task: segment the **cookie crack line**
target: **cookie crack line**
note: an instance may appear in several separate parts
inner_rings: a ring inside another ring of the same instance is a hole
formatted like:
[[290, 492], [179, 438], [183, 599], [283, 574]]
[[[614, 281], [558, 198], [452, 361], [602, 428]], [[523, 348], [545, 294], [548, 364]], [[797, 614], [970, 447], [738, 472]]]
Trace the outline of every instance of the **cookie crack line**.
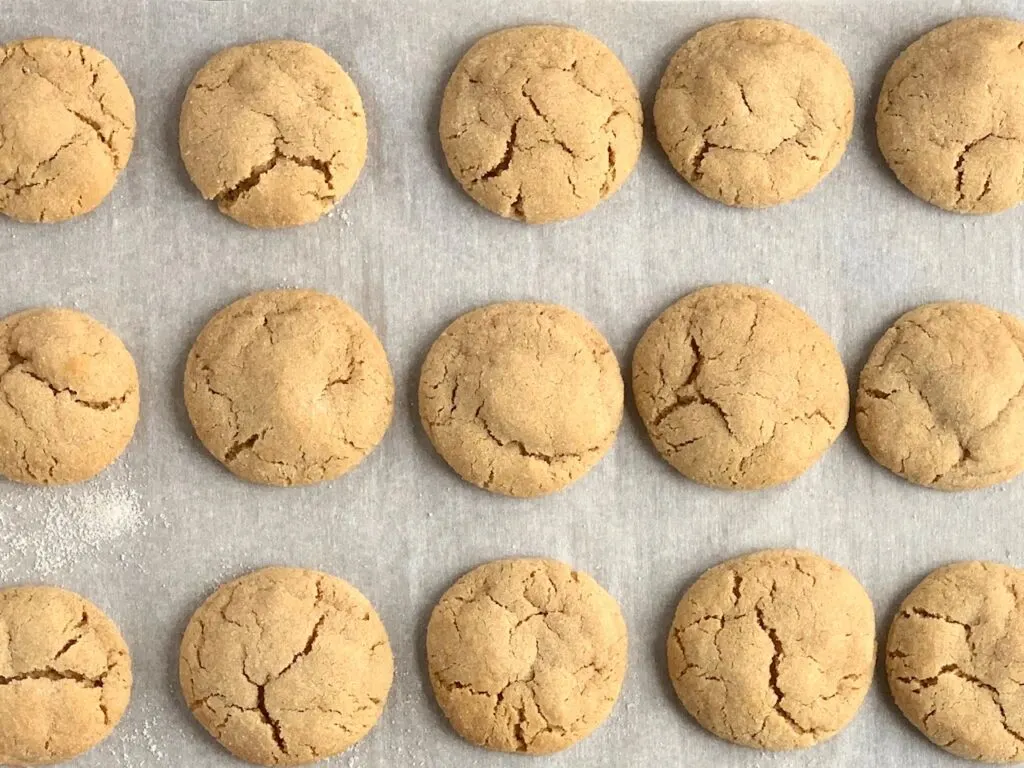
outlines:
[[775, 629], [766, 624], [762, 608], [758, 606], [755, 610], [756, 621], [761, 630], [767, 635], [773, 646], [773, 655], [768, 669], [769, 687], [776, 698], [773, 709], [789, 726], [792, 730], [801, 735], [815, 735], [819, 730], [812, 728], [806, 728], [798, 723], [788, 711], [782, 706], [784, 695], [778, 683], [779, 671], [779, 665], [784, 656], [784, 649]]
[[58, 670], [49, 667], [39, 670], [35, 670], [10, 676], [0, 676], [0, 686], [4, 686], [22, 682], [46, 680], [56, 682], [69, 681], [86, 688], [103, 688], [107, 672], [97, 677], [90, 677], [81, 673], [68, 670]]
[[526, 448], [522, 441], [513, 439], [503, 441], [492, 432], [485, 418], [479, 414], [483, 407], [483, 402], [478, 408], [474, 417], [481, 425], [490, 440], [500, 447], [517, 449], [520, 455], [526, 458], [536, 459], [550, 465], [559, 460], [570, 459], [580, 460], [584, 454], [591, 453], [601, 450], [601, 446], [586, 447], [578, 452], [570, 452], [547, 454], [531, 451]]
[[[130, 390], [119, 396], [107, 400], [97, 401], [81, 398], [76, 390], [70, 387], [59, 388], [47, 379], [28, 368], [31, 360], [16, 354], [8, 353], [9, 363], [9, 368], [0, 375], [0, 381], [15, 373], [21, 373], [45, 385], [56, 396], [67, 394], [71, 396], [72, 402], [87, 408], [100, 411], [117, 411], [125, 404], [131, 392]], [[17, 410], [13, 404], [8, 400], [8, 405]]]
[[258, 186], [264, 175], [270, 172], [283, 160], [288, 160], [300, 166], [313, 169], [321, 175], [329, 190], [334, 191], [333, 180], [333, 174], [329, 162], [310, 156], [303, 157], [291, 155], [284, 152], [275, 144], [274, 153], [270, 160], [253, 167], [249, 176], [243, 179], [233, 186], [218, 193], [213, 199], [221, 205], [230, 205], [236, 202], [248, 192]]

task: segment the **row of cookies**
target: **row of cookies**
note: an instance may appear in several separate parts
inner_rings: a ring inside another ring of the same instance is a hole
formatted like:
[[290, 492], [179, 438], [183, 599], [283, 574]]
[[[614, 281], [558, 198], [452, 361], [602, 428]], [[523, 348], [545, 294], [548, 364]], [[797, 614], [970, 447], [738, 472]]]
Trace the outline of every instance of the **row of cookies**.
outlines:
[[[741, 285], [716, 285], [686, 295], [662, 313], [644, 332], [632, 359], [634, 403], [655, 447], [672, 466], [693, 481], [723, 489], [761, 489], [791, 481], [815, 463], [847, 426], [851, 399], [844, 365], [831, 339], [807, 314], [769, 290]], [[252, 294], [218, 311], [197, 337], [186, 363], [184, 398], [195, 432], [208, 451], [236, 475], [250, 482], [281, 486], [305, 485], [337, 478], [357, 465], [382, 439], [393, 415], [394, 381], [384, 348], [366, 321], [344, 301], [312, 290], [278, 290]], [[453, 321], [433, 343], [420, 369], [419, 408], [423, 427], [440, 456], [465, 480], [490, 492], [532, 498], [561, 490], [591, 470], [612, 446], [624, 412], [624, 384], [616, 354], [589, 321], [563, 306], [508, 301], [472, 310]], [[975, 304], [945, 302], [921, 306], [900, 317], [877, 343], [861, 372], [855, 406], [857, 432], [873, 458], [913, 483], [948, 490], [979, 488], [1008, 480], [1024, 470], [1024, 323], [1010, 315]], [[139, 381], [131, 355], [114, 333], [84, 314], [69, 309], [37, 309], [14, 314], [0, 322], [0, 474], [19, 482], [48, 485], [82, 481], [100, 472], [124, 452], [139, 416]]]
[[[615, 192], [632, 172], [641, 150], [644, 116], [636, 86], [623, 65], [600, 40], [570, 27], [530, 26], [505, 29], [480, 39], [459, 62], [444, 92], [439, 129], [451, 173], [478, 203], [503, 216], [538, 224], [581, 215]], [[808, 193], [838, 164], [853, 130], [854, 92], [849, 73], [835, 53], [815, 36], [780, 20], [744, 19], [716, 24], [698, 32], [679, 49], [664, 74], [653, 108], [656, 135], [678, 173], [703, 194], [730, 205], [761, 207], [787, 202]], [[338, 63], [319, 47], [282, 39], [232, 47], [219, 52], [194, 76], [181, 110], [179, 136], [182, 159], [196, 187], [228, 216], [254, 227], [289, 227], [316, 221], [351, 190], [367, 157], [367, 122], [358, 88]], [[1011, 208], [1024, 198], [1024, 117], [1017, 106], [1024, 83], [1024, 24], [1007, 19], [972, 17], [957, 20], [929, 32], [900, 55], [883, 83], [876, 117], [879, 146], [899, 180], [921, 198], [953, 212], [988, 213]], [[20, 221], [59, 221], [93, 210], [109, 193], [132, 152], [136, 109], [129, 88], [113, 64], [99, 52], [76, 41], [39, 38], [7, 44], [0, 59], [0, 124], [7, 139], [0, 148], [0, 211]]]
[[[862, 585], [845, 569], [808, 551], [766, 550], [727, 561], [705, 572], [681, 597], [667, 639], [668, 672], [681, 703], [704, 728], [730, 742], [767, 751], [811, 747], [834, 736], [854, 718], [872, 682], [876, 653], [874, 608]], [[304, 764], [339, 754], [366, 736], [384, 712], [395, 664], [385, 627], [371, 604], [354, 586], [326, 573], [279, 567], [254, 571], [217, 589], [192, 616], [180, 644], [179, 679], [186, 704], [203, 727], [237, 758], [259, 765]], [[619, 605], [593, 578], [553, 559], [518, 559], [489, 562], [460, 577], [434, 606], [425, 635], [428, 675], [438, 704], [456, 731], [472, 744], [507, 752], [546, 754], [567, 748], [592, 733], [611, 714], [627, 673], [627, 630]], [[1024, 578], [1016, 569], [994, 563], [962, 562], [933, 571], [906, 597], [891, 623], [885, 652], [889, 688], [899, 708], [928, 738], [956, 755], [991, 762], [1009, 762], [1020, 758], [1024, 713], [1019, 670], [1024, 663]], [[50, 587], [14, 587], [0, 593], [0, 710], [11, 715], [0, 719], [0, 764], [32, 765], [65, 761], [95, 746], [113, 730], [128, 706], [132, 682], [130, 652], [114, 623], [96, 606], [76, 594]]]

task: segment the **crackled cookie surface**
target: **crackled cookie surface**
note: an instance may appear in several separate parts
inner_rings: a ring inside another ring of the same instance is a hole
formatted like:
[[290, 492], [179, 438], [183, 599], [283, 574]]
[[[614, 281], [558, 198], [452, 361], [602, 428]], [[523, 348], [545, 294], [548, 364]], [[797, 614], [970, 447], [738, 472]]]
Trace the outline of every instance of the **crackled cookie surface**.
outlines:
[[850, 402], [844, 366], [830, 338], [805, 313], [768, 290], [738, 285], [718, 285], [684, 296], [651, 324], [638, 344], [633, 361], [633, 388], [638, 410], [658, 451], [676, 469], [694, 481], [721, 488], [757, 489], [788, 482], [809, 468], [837, 438], [847, 423]]
[[946, 302], [921, 306], [900, 317], [875, 346], [860, 376], [856, 405], [856, 426], [863, 444], [879, 463], [913, 483], [948, 490], [978, 488], [1002, 482], [1024, 472], [1024, 326], [1019, 319], [977, 304]]
[[431, 348], [422, 367], [419, 389], [419, 410], [425, 430], [440, 455], [464, 479], [486, 490], [518, 497], [538, 496], [562, 489], [589, 471], [611, 447], [621, 420], [624, 398], [622, 377], [615, 355], [602, 335], [583, 317], [561, 306], [524, 302], [510, 302], [483, 307], [461, 316], [444, 331]]
[[42, 765], [68, 760], [94, 747], [114, 729], [128, 706], [132, 683], [131, 663], [127, 647], [116, 626], [99, 608], [75, 593], [51, 587], [19, 587], [0, 590], [0, 765]]
[[0, 212], [23, 222], [47, 222], [64, 220], [94, 210], [108, 195], [128, 161], [136, 129], [134, 101], [128, 87], [113, 63], [97, 50], [72, 40], [36, 38], [11, 43], [0, 49], [0, 183]]
[[934, 29], [908, 47], [896, 60], [883, 82], [876, 113], [878, 143], [886, 159], [899, 180], [917, 196], [946, 210], [977, 214], [998, 212], [1019, 204], [1024, 197], [1024, 23], [1002, 18], [975, 17], [959, 19]]
[[241, 222], [259, 228], [291, 227], [316, 221], [349, 192], [365, 163], [368, 131], [359, 91], [344, 70], [325, 51], [304, 42], [278, 40], [233, 47], [217, 53], [196, 75], [187, 92], [180, 116], [179, 140], [182, 157], [191, 178], [205, 199], [215, 200], [223, 213]]
[[890, 690], [902, 713], [934, 743], [960, 757], [994, 763], [1018, 762], [1024, 759], [1024, 690], [1021, 683], [1024, 666], [1024, 574], [1017, 569], [995, 563], [961, 562], [937, 569], [926, 577], [906, 598], [896, 614], [888, 636], [886, 666]]
[[619, 694], [627, 666], [627, 629], [616, 601], [588, 575], [572, 570], [568, 565], [544, 558], [493, 561], [465, 574], [445, 593], [431, 614], [426, 640], [429, 675], [437, 701], [457, 732], [472, 743], [499, 751], [541, 754], [559, 751], [586, 737], [608, 717]]
[[853, 719], [870, 686], [875, 659], [874, 616], [872, 604], [862, 587], [848, 571], [812, 553], [789, 550], [767, 550], [725, 562], [704, 573], [685, 593], [677, 609], [667, 644], [669, 671], [675, 690], [686, 709], [701, 725], [719, 737], [744, 746], [773, 750], [806, 748], [833, 736]]
[[97, 321], [81, 312], [62, 308], [40, 308], [17, 313], [0, 321], [0, 474], [14, 481], [42, 485], [74, 483], [93, 477], [116, 460], [130, 443], [139, 415], [139, 379], [133, 359], [118, 337]]
[[601, 41], [577, 29], [555, 26], [526, 26], [502, 30], [480, 39], [458, 64], [446, 88], [441, 108], [440, 129], [442, 146], [452, 173], [473, 199], [495, 213], [534, 224], [569, 218], [586, 212], [618, 190], [634, 168], [641, 146], [643, 114], [636, 87], [622, 64]]
[[384, 349], [370, 327], [356, 311], [337, 298], [310, 290], [279, 290], [254, 294], [233, 303], [216, 314], [203, 330], [189, 354], [185, 375], [185, 401], [196, 433], [208, 450], [235, 474], [250, 481], [281, 486], [309, 484], [335, 478], [355, 467], [381, 440], [393, 414], [394, 383]]
[[182, 690], [189, 708], [205, 729], [237, 758], [261, 765], [295, 765], [317, 761], [343, 752], [368, 734], [382, 713], [393, 678], [393, 657], [384, 626], [369, 601], [351, 585], [326, 573], [279, 567], [256, 571], [220, 587], [193, 615], [182, 639], [179, 671]]
[[818, 38], [788, 23], [766, 19], [743, 19], [709, 26], [690, 38], [676, 53], [663, 76], [655, 101], [654, 116], [657, 137], [678, 173], [704, 195], [733, 206], [761, 207], [790, 201], [810, 191], [838, 164], [853, 130], [854, 94], [850, 76], [836, 54]]

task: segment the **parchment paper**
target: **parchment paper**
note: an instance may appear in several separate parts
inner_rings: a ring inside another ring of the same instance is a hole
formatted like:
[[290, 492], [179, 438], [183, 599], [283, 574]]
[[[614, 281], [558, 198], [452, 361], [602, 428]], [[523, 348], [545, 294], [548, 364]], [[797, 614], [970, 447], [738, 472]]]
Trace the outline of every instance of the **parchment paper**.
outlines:
[[[423, 635], [431, 605], [458, 575], [485, 560], [517, 554], [559, 557], [592, 574], [620, 601], [631, 630], [630, 670], [620, 701], [607, 724], [575, 748], [536, 763], [547, 766], [959, 766], [922, 738], [892, 706], [881, 674], [855, 722], [830, 742], [807, 752], [772, 756], [734, 747], [705, 734], [678, 706], [665, 675], [664, 640], [680, 592], [704, 569], [730, 556], [773, 545], [808, 547], [851, 568], [874, 597], [882, 640], [896, 602], [931, 568], [954, 559], [987, 558], [1022, 564], [1024, 481], [985, 491], [950, 496], [910, 486], [871, 462], [850, 429], [817, 466], [788, 488], [751, 494], [708, 491], [682, 479], [652, 451], [631, 406], [614, 449], [582, 483], [559, 495], [529, 502], [497, 498], [463, 483], [434, 455], [418, 424], [414, 392], [424, 350], [447, 323], [469, 308], [498, 299], [533, 298], [567, 304], [597, 323], [628, 367], [633, 346], [647, 324], [679, 295], [711, 282], [736, 281], [770, 286], [807, 310], [836, 339], [853, 381], [874, 341], [899, 313], [926, 301], [961, 297], [1024, 315], [1021, 210], [987, 218], [963, 218], [922, 204], [894, 180], [875, 148], [872, 115], [880, 79], [899, 50], [926, 30], [958, 14], [1021, 14], [1020, 3], [941, 0], [708, 2], [629, 0], [321, 0], [5, 0], [0, 27], [4, 39], [45, 34], [76, 37], [105, 51], [122, 70], [138, 102], [139, 134], [129, 166], [109, 201], [87, 218], [57, 226], [0, 225], [0, 313], [46, 303], [76, 305], [117, 330], [135, 356], [143, 381], [143, 415], [137, 436], [120, 464], [85, 488], [61, 492], [0, 485], [0, 563], [8, 583], [46, 581], [82, 592], [103, 606], [123, 629], [134, 655], [136, 682], [131, 709], [114, 735], [77, 766], [227, 766], [237, 764], [194, 723], [177, 690], [177, 647], [186, 619], [218, 582], [264, 564], [282, 563], [328, 570], [354, 583], [374, 602], [390, 632], [398, 670], [385, 715], [369, 737], [332, 766], [522, 766], [525, 761], [472, 748], [450, 730], [434, 703], [424, 674]], [[858, 127], [841, 166], [816, 191], [794, 205], [748, 213], [706, 201], [675, 176], [653, 138], [651, 125], [638, 168], [620, 193], [589, 216], [558, 225], [531, 228], [487, 214], [463, 193], [447, 173], [435, 133], [440, 92], [456, 60], [480, 34], [505, 25], [549, 20], [580, 26], [605, 40], [633, 73], [649, 108], [662, 68], [683, 39], [710, 22], [747, 15], [780, 17], [814, 31], [836, 49], [851, 70], [858, 96]], [[273, 490], [242, 483], [220, 467], [193, 437], [180, 397], [183, 360], [196, 334], [215, 309], [256, 289], [304, 285], [337, 294], [358, 308], [381, 336], [395, 371], [399, 396], [395, 420], [382, 445], [360, 468], [338, 482], [303, 490]], [[313, 226], [277, 233], [256, 232], [235, 224], [198, 196], [181, 167], [176, 144], [177, 112], [195, 69], [222, 46], [267, 37], [300, 37], [325, 47], [357, 81], [366, 105], [371, 135], [367, 169], [336, 215]], [[55, 533], [43, 529], [55, 503], [74, 506], [102, 488], [133, 488], [144, 516], [142, 526], [41, 570]]]

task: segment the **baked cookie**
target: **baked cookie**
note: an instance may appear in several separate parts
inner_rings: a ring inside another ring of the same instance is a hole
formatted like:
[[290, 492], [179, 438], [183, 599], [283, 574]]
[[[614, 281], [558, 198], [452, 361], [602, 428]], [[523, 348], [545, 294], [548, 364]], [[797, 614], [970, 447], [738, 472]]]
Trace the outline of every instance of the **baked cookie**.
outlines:
[[622, 415], [624, 396], [621, 373], [615, 355], [602, 335], [583, 317], [561, 306], [526, 302], [507, 302], [476, 309], [455, 320], [432, 345], [423, 364], [419, 386], [419, 408], [423, 426], [438, 453], [463, 479], [486, 490], [518, 497], [533, 497], [557, 491], [578, 480], [600, 460], [613, 443]]
[[817, 37], [788, 23], [767, 19], [744, 19], [716, 24], [699, 31], [678, 50], [668, 65], [655, 99], [654, 118], [657, 137], [677, 172], [702, 194], [731, 206], [764, 207], [791, 201], [809, 192], [838, 164], [852, 133], [854, 110], [854, 87], [845, 66], [833, 51]]
[[899, 180], [918, 197], [944, 209], [964, 213], [984, 214], [1001, 211], [1019, 204], [1024, 196], [1024, 24], [1010, 19], [977, 17], [957, 19], [929, 32], [906, 49], [896, 60], [883, 82], [876, 113], [877, 137], [882, 153]]
[[831, 738], [853, 719], [870, 686], [875, 658], [873, 606], [863, 588], [847, 570], [814, 554], [795, 550], [768, 550], [727, 561], [705, 572], [685, 593], [677, 609], [667, 644], [669, 674], [679, 699], [699, 724], [722, 739], [745, 746], [770, 750], [786, 750], [808, 747]]
[[118, 336], [98, 322], [82, 312], [61, 308], [39, 308], [17, 313], [0, 320], [0, 473], [13, 481], [43, 485], [76, 483], [93, 477], [119, 458], [132, 438], [139, 416], [139, 381], [135, 363]]
[[220, 587], [193, 615], [182, 639], [179, 671], [182, 690], [190, 710], [207, 731], [237, 758], [260, 765], [296, 765], [314, 762], [341, 753], [363, 738], [379, 720], [393, 679], [393, 658], [386, 631], [371, 603], [351, 585], [328, 574], [293, 568], [275, 568], [257, 570]]
[[238, 477], [254, 482], [280, 486], [303, 485], [334, 479], [352, 469], [380, 443], [393, 415], [394, 382], [384, 349], [370, 327], [356, 311], [337, 298], [310, 290], [278, 290], [252, 294], [219, 311], [204, 328], [188, 356], [185, 374], [185, 402], [196, 433], [208, 450]]
[[215, 200], [221, 212], [240, 222], [256, 228], [283, 228], [314, 222], [336, 205], [352, 188], [364, 164], [367, 152], [367, 126], [359, 91], [344, 70], [323, 50], [304, 42], [277, 40], [228, 48], [218, 53], [197, 73], [188, 90], [180, 116], [179, 140], [182, 157], [189, 175], [205, 199]]
[[589, 735], [608, 717], [619, 694], [627, 667], [627, 628], [616, 601], [589, 576], [555, 560], [517, 559], [489, 562], [462, 576], [443, 596], [433, 610], [427, 627], [426, 646], [429, 677], [438, 703], [456, 731], [472, 744], [506, 752], [546, 754], [564, 749]]
[[1024, 575], [1017, 569], [994, 563], [961, 562], [934, 570], [907, 596], [894, 618], [888, 637], [886, 663], [890, 691], [903, 714], [934, 743], [957, 756], [992, 763], [1020, 762], [1024, 757], [1024, 689], [1021, 682], [1024, 665]]
[[95, 747], [113, 731], [128, 706], [132, 683], [131, 663], [127, 647], [117, 627], [99, 608], [75, 593], [56, 588], [36, 586], [0, 589], [0, 765], [45, 765], [71, 759]]
[[643, 114], [636, 87], [622, 64], [601, 41], [577, 29], [558, 26], [525, 26], [501, 30], [480, 39], [460, 61], [446, 86], [441, 108], [440, 127], [441, 143], [450, 169], [464, 189], [477, 203], [502, 216], [538, 224], [582, 215], [618, 190], [635, 166], [641, 148]]
[[862, 442], [876, 461], [913, 483], [947, 490], [980, 488], [1008, 480], [1024, 470], [1024, 323], [1012, 316], [979, 305], [956, 302], [944, 302], [921, 306], [900, 317], [875, 346], [860, 376], [856, 402], [856, 427]]
[[633, 361], [633, 389], [638, 411], [657, 450], [669, 463], [688, 478], [710, 486], [729, 489], [760, 489], [790, 481], [812, 466], [845, 428], [849, 407], [849, 389], [842, 361], [829, 336], [805, 313], [769, 290], [739, 285], [716, 285], [682, 297], [651, 324], [636, 348]]
[[131, 154], [136, 129], [135, 106], [130, 90], [113, 63], [97, 50], [75, 41], [51, 38], [36, 38], [9, 43], [0, 50], [0, 183], [0, 213], [22, 222], [51, 222], [64, 220], [92, 211], [108, 196]]

